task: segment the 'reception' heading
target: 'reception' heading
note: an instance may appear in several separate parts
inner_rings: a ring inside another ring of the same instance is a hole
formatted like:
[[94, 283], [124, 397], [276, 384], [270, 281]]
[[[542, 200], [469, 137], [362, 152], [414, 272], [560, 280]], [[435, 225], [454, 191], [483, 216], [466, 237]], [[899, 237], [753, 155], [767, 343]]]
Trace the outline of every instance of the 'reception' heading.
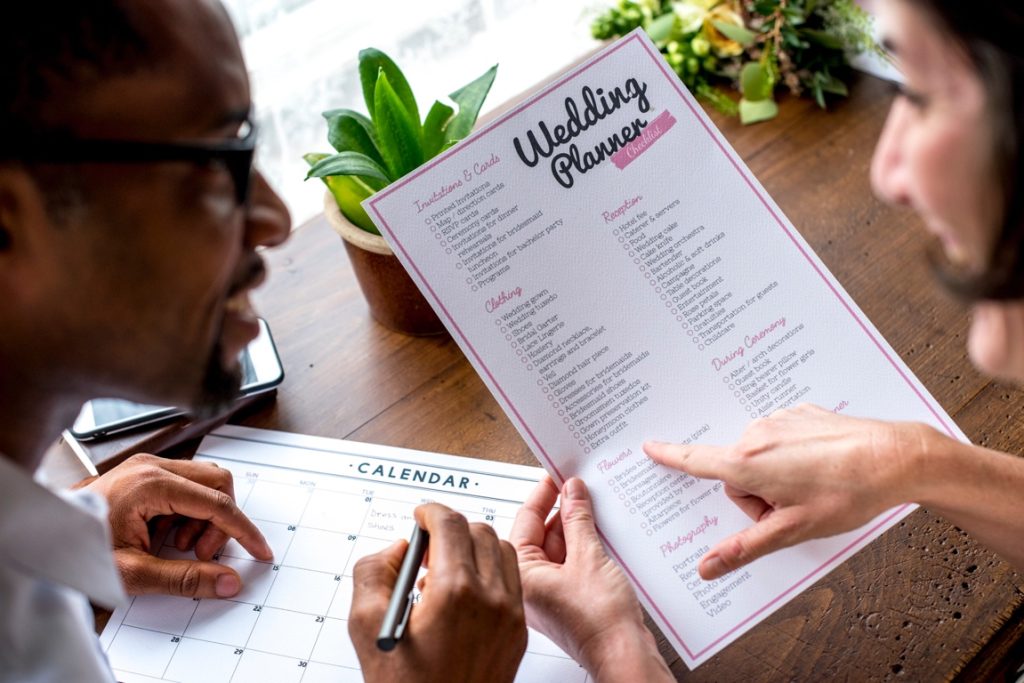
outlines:
[[[543, 159], [550, 159], [551, 172], [558, 183], [566, 188], [573, 188], [577, 174], [584, 174], [596, 167], [630, 142], [640, 137], [648, 122], [646, 118], [637, 117], [628, 125], [613, 133], [592, 148], [582, 151], [573, 140], [627, 105], [634, 105], [640, 114], [646, 114], [652, 109], [647, 94], [647, 84], [631, 77], [622, 85], [608, 90], [583, 86], [580, 95], [581, 104], [572, 96], [565, 98], [566, 122], [551, 126], [542, 120], [525, 133], [526, 145], [516, 136], [512, 142], [521, 161], [532, 169]], [[555, 153], [561, 147], [567, 144], [569, 149]]]

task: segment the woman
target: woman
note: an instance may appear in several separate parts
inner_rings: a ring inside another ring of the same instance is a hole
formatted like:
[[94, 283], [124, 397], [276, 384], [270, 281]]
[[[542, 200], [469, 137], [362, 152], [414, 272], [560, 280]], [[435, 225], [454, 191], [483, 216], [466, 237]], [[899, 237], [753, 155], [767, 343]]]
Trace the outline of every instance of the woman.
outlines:
[[[968, 353], [978, 369], [997, 377], [1024, 383], [1024, 193], [1015, 191], [1024, 174], [1024, 48], [1024, 11], [1016, 0], [963, 3], [956, 0], [888, 0], [881, 4], [886, 44], [906, 78], [877, 147], [871, 171], [875, 191], [883, 200], [915, 209], [941, 246], [936, 267], [944, 284], [973, 302]], [[735, 445], [724, 447], [646, 443], [645, 450], [652, 459], [698, 477], [723, 480], [729, 495], [756, 523], [713, 547], [701, 560], [700, 576], [712, 580], [768, 553], [807, 540], [852, 530], [899, 503], [919, 502], [965, 530], [1024, 570], [1024, 459], [956, 441], [925, 425], [857, 419], [802, 405], [752, 422]], [[590, 669], [592, 643], [601, 643], [598, 615], [617, 614], [635, 645], [629, 658], [640, 661], [651, 646], [637, 633], [636, 600], [592, 536], [569, 531], [568, 516], [582, 506], [563, 490], [562, 523], [544, 527], [543, 518], [555, 500], [554, 486], [545, 483], [521, 514], [512, 540], [519, 552], [529, 623], [548, 634]], [[604, 581], [612, 605], [595, 605], [592, 597], [603, 593], [573, 588]], [[618, 679], [609, 671], [597, 680], [656, 680], [635, 676]]]
[[[956, 292], [969, 298], [973, 305], [968, 345], [970, 359], [982, 372], [1004, 379], [1024, 383], [1024, 193], [1016, 192], [1024, 157], [1019, 136], [1024, 130], [1024, 54], [1019, 37], [1024, 29], [1024, 11], [1017, 2], [964, 3], [945, 0], [890, 0], [882, 5], [886, 44], [906, 78], [876, 149], [872, 169], [874, 191], [886, 201], [914, 208], [941, 246], [940, 278]], [[920, 503], [966, 531], [1019, 568], [1024, 568], [1024, 499], [1024, 460], [999, 452], [958, 442], [925, 425], [864, 420], [837, 415], [813, 406], [801, 406], [752, 422], [735, 445], [725, 447], [646, 444], [645, 451], [655, 460], [697, 476], [724, 480], [727, 493], [757, 523], [713, 547], [702, 560], [699, 573], [706, 579], [716, 578], [775, 550], [807, 540], [852, 530], [894, 505], [906, 502]]]

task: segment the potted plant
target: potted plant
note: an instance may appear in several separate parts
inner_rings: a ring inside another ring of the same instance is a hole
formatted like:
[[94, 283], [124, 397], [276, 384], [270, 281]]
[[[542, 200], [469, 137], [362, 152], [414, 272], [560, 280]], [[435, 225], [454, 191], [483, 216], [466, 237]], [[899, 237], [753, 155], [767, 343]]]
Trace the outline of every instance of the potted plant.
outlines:
[[364, 49], [359, 54], [359, 74], [368, 116], [349, 109], [334, 109], [323, 113], [328, 125], [328, 140], [337, 153], [331, 154], [307, 153], [304, 157], [311, 167], [306, 178], [321, 178], [329, 188], [325, 198], [325, 213], [332, 226], [341, 236], [372, 315], [378, 322], [396, 331], [416, 335], [444, 333], [443, 326], [362, 207], [363, 200], [452, 146], [471, 131], [496, 75], [497, 65], [449, 96], [454, 107], [437, 99], [422, 121], [414, 94], [401, 70], [387, 55], [377, 49]]

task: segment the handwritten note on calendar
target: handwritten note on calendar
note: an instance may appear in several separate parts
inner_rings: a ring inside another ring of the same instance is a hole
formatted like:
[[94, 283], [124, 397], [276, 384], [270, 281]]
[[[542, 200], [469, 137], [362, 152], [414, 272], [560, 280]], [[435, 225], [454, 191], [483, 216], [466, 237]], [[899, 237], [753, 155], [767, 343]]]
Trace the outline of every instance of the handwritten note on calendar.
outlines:
[[537, 457], [558, 481], [575, 474], [589, 483], [605, 545], [629, 575], [644, 605], [689, 666], [696, 666], [729, 644], [910, 512], [909, 505], [886, 512], [860, 530], [776, 553], [714, 582], [697, 576], [697, 560], [717, 542], [751, 523], [725, 496], [720, 482], [699, 480], [652, 463], [640, 449], [645, 439], [731, 444], [752, 419], [803, 401], [855, 416], [926, 422], [959, 439], [960, 431], [874, 328], [738, 157], [640, 30], [615, 43], [448, 152], [366, 200], [364, 206]]
[[[245, 584], [238, 596], [226, 600], [141, 596], [114, 613], [100, 639], [119, 681], [126, 683], [169, 681], [184, 683], [351, 683], [363, 680], [346, 627], [352, 595], [352, 570], [356, 560], [412, 533], [414, 508], [422, 502], [437, 501], [463, 513], [471, 521], [490, 524], [506, 539], [520, 504], [543, 475], [542, 469], [388, 447], [236, 427], [225, 427], [203, 440], [196, 457], [232, 471], [238, 503], [264, 534], [274, 551], [274, 563], [256, 561], [233, 540], [223, 550], [218, 560], [237, 569]], [[531, 630], [527, 649], [516, 680], [521, 683], [556, 681], [583, 683], [589, 680], [585, 671], [547, 638]], [[158, 555], [173, 558], [190, 556], [167, 545]]]

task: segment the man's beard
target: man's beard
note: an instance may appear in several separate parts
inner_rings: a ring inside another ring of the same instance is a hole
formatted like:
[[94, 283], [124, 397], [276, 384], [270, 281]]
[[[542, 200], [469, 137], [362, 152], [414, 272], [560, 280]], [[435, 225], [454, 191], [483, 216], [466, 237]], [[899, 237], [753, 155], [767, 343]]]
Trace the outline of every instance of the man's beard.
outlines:
[[212, 351], [202, 381], [200, 389], [193, 403], [192, 414], [199, 419], [212, 418], [228, 412], [239, 395], [243, 377], [243, 371], [240, 363], [236, 363], [232, 368], [225, 368], [222, 361], [223, 356], [220, 342], [218, 341]]
[[[222, 339], [218, 338], [211, 352], [198, 394], [193, 401], [193, 415], [200, 419], [214, 417], [228, 412], [234, 402], [239, 396], [246, 368], [254, 375], [248, 354], [241, 353], [231, 368], [224, 367]], [[266, 269], [265, 262], [255, 252], [251, 252], [236, 283], [227, 294], [228, 297], [254, 286], [263, 280]]]

